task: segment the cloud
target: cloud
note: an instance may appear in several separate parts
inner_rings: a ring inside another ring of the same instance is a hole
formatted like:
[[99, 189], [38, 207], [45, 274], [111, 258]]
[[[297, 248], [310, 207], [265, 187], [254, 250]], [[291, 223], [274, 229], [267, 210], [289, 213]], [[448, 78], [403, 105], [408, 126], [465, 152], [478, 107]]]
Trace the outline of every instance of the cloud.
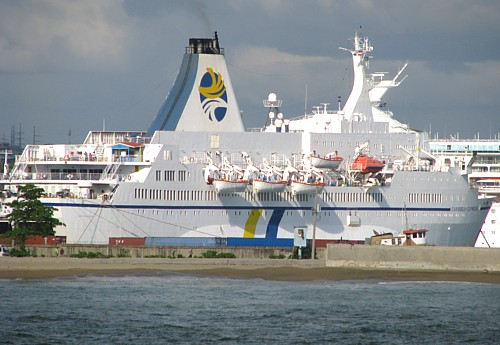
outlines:
[[122, 65], [125, 56], [124, 51], [124, 42], [127, 36], [126, 28], [118, 23], [125, 18], [115, 11], [120, 8], [118, 0], [100, 1], [84, 1], [80, 2], [48, 0], [32, 1], [6, 2], [0, 3], [0, 63], [0, 71], [9, 72], [25, 72], [40, 69], [51, 70], [72, 69], [76, 70], [117, 68]]
[[273, 47], [259, 46], [241, 46], [236, 49], [234, 60], [238, 62], [238, 65], [245, 66], [251, 66], [251, 69], [258, 73], [263, 73], [271, 75], [276, 75], [280, 74], [293, 75], [303, 73], [306, 66], [312, 64], [314, 65], [327, 63], [332, 61], [331, 57], [317, 56], [310, 56], [294, 54], [281, 51], [277, 48]]
[[[500, 11], [500, 2], [496, 0], [469, 1], [465, 0], [423, 0], [419, 2], [384, 0], [333, 1], [329, 0], [209, 0], [84, 0], [28, 0], [0, 1], [0, 102], [3, 106], [0, 115], [4, 137], [8, 137], [10, 125], [23, 126], [25, 140], [30, 128], [35, 125], [41, 141], [65, 142], [68, 127], [82, 139], [87, 130], [101, 127], [102, 120], [106, 119], [108, 129], [146, 129], [162, 103], [177, 75], [184, 50], [190, 37], [211, 37], [216, 29], [225, 52], [233, 86], [246, 122], [261, 125], [267, 115], [261, 101], [274, 91], [283, 102], [282, 112], [288, 117], [299, 115], [322, 102], [331, 102], [330, 108], [337, 108], [337, 95], [345, 102], [352, 86], [352, 68], [349, 53], [337, 50], [339, 46], [352, 48], [348, 40], [361, 25], [374, 44], [372, 71], [388, 71], [392, 76], [403, 61], [410, 60], [407, 79], [400, 88], [388, 93], [386, 100], [398, 119], [409, 122], [415, 128], [427, 128], [432, 121], [434, 131], [438, 120], [465, 133], [474, 127], [494, 125], [499, 132], [497, 102], [499, 72], [497, 43], [500, 33], [497, 16]], [[479, 119], [470, 125], [471, 112]]]

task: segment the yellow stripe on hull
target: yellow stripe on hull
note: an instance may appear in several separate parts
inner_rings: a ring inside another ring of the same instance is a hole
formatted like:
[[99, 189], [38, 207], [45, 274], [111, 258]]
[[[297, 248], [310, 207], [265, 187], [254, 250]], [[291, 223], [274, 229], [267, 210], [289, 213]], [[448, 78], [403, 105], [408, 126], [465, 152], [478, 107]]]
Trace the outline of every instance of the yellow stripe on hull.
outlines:
[[255, 236], [256, 229], [257, 223], [263, 211], [264, 210], [251, 210], [251, 211], [245, 225], [243, 238], [254, 238]]

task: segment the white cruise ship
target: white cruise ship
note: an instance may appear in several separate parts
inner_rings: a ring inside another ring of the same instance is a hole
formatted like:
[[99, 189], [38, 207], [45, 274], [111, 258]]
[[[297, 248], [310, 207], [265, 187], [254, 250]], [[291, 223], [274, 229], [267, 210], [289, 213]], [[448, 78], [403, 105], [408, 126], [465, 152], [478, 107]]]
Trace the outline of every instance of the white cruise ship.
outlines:
[[463, 174], [468, 176], [470, 183], [478, 188], [481, 194], [487, 197], [494, 197], [495, 201], [490, 210], [475, 244], [476, 247], [481, 247], [500, 248], [500, 242], [500, 140], [496, 139], [481, 139], [431, 139], [429, 142], [431, 152], [441, 164], [453, 167], [459, 168]]
[[177, 78], [148, 131], [112, 132], [90, 132], [81, 145], [28, 145], [7, 177], [0, 181], [1, 188], [10, 195], [15, 194], [17, 185], [32, 183], [45, 189], [44, 203], [57, 209], [56, 216], [67, 225], [56, 228], [58, 235], [67, 237], [67, 243], [108, 243], [108, 238], [121, 237], [183, 239], [188, 243], [201, 243], [204, 239], [230, 246], [291, 246], [298, 231], [318, 244], [336, 241], [361, 244], [375, 233], [401, 233], [409, 228], [427, 230], [428, 245], [474, 246], [493, 199], [480, 197], [477, 189], [459, 169], [439, 164], [426, 148], [427, 134], [410, 128], [394, 119], [382, 100], [386, 91], [402, 83], [402, 68], [393, 79], [385, 79], [385, 73], [368, 74], [368, 61], [373, 48], [368, 39], [357, 31], [352, 49], [343, 49], [353, 60], [354, 82], [351, 94], [341, 110], [331, 112], [324, 103], [309, 115], [288, 119], [280, 113], [281, 100], [272, 92], [264, 103], [268, 119], [265, 129], [245, 131], [225, 60], [217, 35], [213, 38], [190, 39]]

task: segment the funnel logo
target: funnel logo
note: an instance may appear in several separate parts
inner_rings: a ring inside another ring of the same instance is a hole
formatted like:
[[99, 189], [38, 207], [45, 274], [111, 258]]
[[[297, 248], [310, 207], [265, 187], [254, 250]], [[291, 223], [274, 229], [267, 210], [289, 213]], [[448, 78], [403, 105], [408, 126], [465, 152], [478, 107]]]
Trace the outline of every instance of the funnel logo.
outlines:
[[214, 119], [218, 122], [223, 120], [227, 112], [227, 94], [223, 79], [220, 73], [215, 73], [212, 68], [207, 68], [207, 72], [202, 77], [199, 88], [200, 98], [201, 103], [204, 113], [207, 114], [210, 121], [214, 121]]

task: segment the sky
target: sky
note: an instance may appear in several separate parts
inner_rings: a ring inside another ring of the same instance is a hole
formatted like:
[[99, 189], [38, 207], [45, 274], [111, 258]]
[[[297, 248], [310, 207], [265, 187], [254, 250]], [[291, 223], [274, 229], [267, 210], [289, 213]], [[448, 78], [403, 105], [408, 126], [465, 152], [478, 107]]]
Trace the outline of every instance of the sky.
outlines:
[[247, 127], [260, 127], [265, 123], [267, 112], [262, 102], [273, 91], [283, 102], [281, 109], [285, 118], [296, 117], [324, 102], [336, 109], [338, 96], [345, 102], [352, 86], [351, 56], [338, 47], [353, 48], [350, 39], [362, 25], [363, 34], [371, 38], [374, 49], [370, 63], [370, 72], [387, 72], [393, 77], [401, 65], [408, 60], [407, 77], [401, 86], [388, 92], [385, 98], [396, 119], [418, 129], [430, 131], [432, 137], [497, 138], [500, 132], [500, 114], [498, 102], [500, 98], [500, 1], [496, 0], [242, 0], [141, 0], [96, 0], [74, 1], [52, 0], [0, 0], [0, 141], [11, 142], [13, 129], [16, 144], [69, 143], [82, 143], [89, 130], [147, 130], [176, 78], [189, 37], [210, 38], [217, 30], [244, 122]]

